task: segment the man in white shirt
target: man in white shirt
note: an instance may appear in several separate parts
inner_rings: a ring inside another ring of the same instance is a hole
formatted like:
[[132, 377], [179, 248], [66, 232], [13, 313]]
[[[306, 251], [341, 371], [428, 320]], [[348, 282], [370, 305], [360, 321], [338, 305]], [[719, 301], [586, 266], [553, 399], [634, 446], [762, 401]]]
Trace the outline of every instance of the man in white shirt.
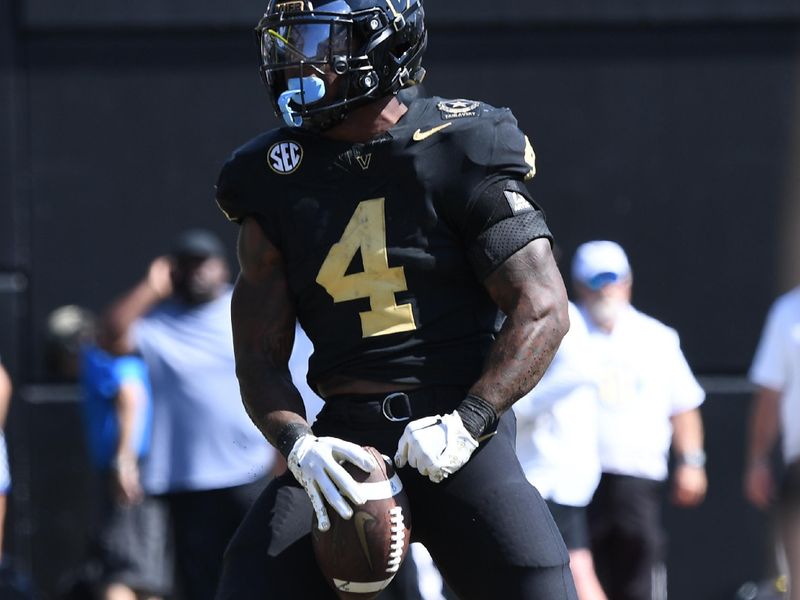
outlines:
[[571, 326], [547, 371], [536, 387], [513, 406], [517, 418], [517, 452], [526, 476], [544, 498], [568, 549], [571, 569], [579, 600], [607, 600], [597, 578], [590, 549], [588, 524], [586, 510], [600, 479], [601, 473], [598, 451], [598, 378], [588, 343], [588, 332], [576, 306], [570, 302], [569, 311]]
[[616, 600], [652, 600], [666, 596], [666, 580], [663, 566], [660, 503], [661, 490], [668, 475], [668, 453], [672, 445], [677, 465], [673, 477], [673, 501], [680, 506], [694, 506], [704, 500], [707, 484], [704, 463], [702, 420], [698, 408], [704, 399], [704, 393], [694, 377], [681, 351], [677, 332], [631, 307], [632, 273], [626, 254], [618, 244], [608, 241], [593, 241], [579, 247], [573, 260], [572, 273], [580, 316], [588, 330], [592, 357], [600, 373], [600, 399], [598, 417], [598, 445], [602, 476], [589, 509], [591, 544], [598, 575], [608, 596]]
[[[744, 484], [747, 500], [764, 510], [777, 500], [779, 526], [788, 564], [791, 588], [790, 599], [800, 600], [800, 585], [791, 583], [800, 580], [800, 287], [776, 299], [769, 313], [749, 375], [752, 382], [757, 386], [750, 423], [750, 432]], [[769, 458], [780, 433], [782, 436], [782, 454], [786, 468], [777, 494]]]

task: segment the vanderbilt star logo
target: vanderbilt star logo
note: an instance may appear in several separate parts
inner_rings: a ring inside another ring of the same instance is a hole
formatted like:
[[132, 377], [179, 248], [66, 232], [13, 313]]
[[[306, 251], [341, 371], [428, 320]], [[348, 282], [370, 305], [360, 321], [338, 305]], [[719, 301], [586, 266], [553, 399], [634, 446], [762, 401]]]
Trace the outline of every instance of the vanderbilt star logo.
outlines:
[[372, 569], [371, 558], [366, 538], [365, 526], [367, 522], [376, 520], [370, 514], [359, 510], [353, 517], [359, 542], [366, 558], [370, 569]]
[[424, 140], [438, 132], [452, 125], [452, 122], [449, 122], [442, 125], [435, 127], [424, 132], [418, 129], [413, 133], [412, 137], [413, 141], [420, 141]]

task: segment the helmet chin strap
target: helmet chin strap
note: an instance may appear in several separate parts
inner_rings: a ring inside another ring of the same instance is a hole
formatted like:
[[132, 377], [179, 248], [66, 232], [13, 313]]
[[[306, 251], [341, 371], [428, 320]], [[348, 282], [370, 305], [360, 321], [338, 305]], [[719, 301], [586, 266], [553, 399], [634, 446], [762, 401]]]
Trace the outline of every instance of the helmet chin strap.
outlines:
[[289, 78], [287, 81], [287, 90], [280, 95], [277, 102], [282, 117], [285, 123], [291, 127], [300, 127], [303, 121], [302, 116], [289, 106], [290, 101], [294, 100], [295, 103], [301, 105], [307, 105], [318, 101], [324, 97], [325, 93], [325, 81], [314, 75], [298, 78]]

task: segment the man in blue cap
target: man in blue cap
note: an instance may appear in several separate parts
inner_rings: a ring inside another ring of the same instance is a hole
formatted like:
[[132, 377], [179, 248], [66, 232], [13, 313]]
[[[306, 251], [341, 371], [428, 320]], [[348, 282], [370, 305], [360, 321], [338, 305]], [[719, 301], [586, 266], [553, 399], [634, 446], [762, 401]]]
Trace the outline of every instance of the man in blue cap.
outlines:
[[704, 392], [695, 379], [681, 351], [678, 334], [672, 329], [631, 306], [633, 275], [627, 256], [620, 245], [611, 241], [592, 241], [581, 245], [574, 256], [572, 274], [580, 315], [589, 332], [588, 358], [600, 374], [598, 434], [602, 476], [589, 508], [591, 544], [598, 575], [607, 595], [615, 600], [648, 600], [665, 597], [666, 579], [663, 564], [660, 516], [661, 490], [668, 474], [668, 453], [672, 445], [676, 466], [673, 476], [673, 501], [680, 506], [695, 506], [704, 500], [707, 485], [703, 447], [703, 428], [699, 407], [704, 399]]

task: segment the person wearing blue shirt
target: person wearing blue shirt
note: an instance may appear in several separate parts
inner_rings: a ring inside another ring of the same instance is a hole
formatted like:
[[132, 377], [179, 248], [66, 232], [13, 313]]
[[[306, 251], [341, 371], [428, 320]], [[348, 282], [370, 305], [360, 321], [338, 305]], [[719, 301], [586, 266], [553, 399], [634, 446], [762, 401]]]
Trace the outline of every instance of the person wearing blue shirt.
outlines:
[[97, 472], [99, 517], [93, 534], [89, 562], [97, 573], [90, 583], [102, 600], [153, 600], [171, 594], [172, 575], [169, 552], [167, 514], [160, 504], [143, 493], [139, 478], [140, 464], [148, 452], [152, 425], [152, 407], [149, 377], [145, 363], [137, 356], [113, 356], [95, 345], [94, 314], [81, 307], [67, 304], [49, 314], [47, 327], [52, 364], [57, 367], [57, 375], [79, 383], [83, 394], [82, 411], [85, 438], [90, 461]]
[[159, 498], [168, 506], [174, 534], [177, 582], [186, 599], [205, 600], [214, 596], [226, 545], [257, 495], [266, 484], [275, 459], [274, 453], [250, 420], [242, 405], [235, 370], [230, 312], [231, 294], [230, 275], [222, 244], [212, 233], [194, 229], [178, 236], [169, 254], [153, 260], [146, 276], [108, 309], [103, 323], [106, 348], [117, 355], [139, 352], [148, 366], [152, 384], [154, 421], [150, 452], [141, 472], [144, 491]]
[[[130, 462], [134, 465], [145, 456], [149, 445], [152, 426], [152, 407], [150, 399], [150, 386], [146, 366], [140, 357], [134, 356], [115, 357], [94, 346], [84, 346], [81, 355], [81, 381], [85, 395], [83, 409], [90, 455], [95, 466], [102, 469], [119, 467], [121, 462]], [[108, 400], [116, 398], [124, 388], [135, 387], [123, 395], [132, 399], [129, 406], [119, 406], [122, 402]], [[123, 415], [117, 415], [120, 408]]]
[[139, 465], [145, 458], [149, 448], [152, 425], [152, 409], [150, 385], [146, 366], [140, 357], [132, 356], [115, 357], [94, 346], [84, 346], [81, 353], [81, 382], [84, 392], [83, 413], [90, 457], [103, 476], [107, 491], [102, 495], [106, 517], [97, 540], [105, 574], [104, 600], [125, 600], [139, 597], [156, 598], [171, 592], [171, 570], [168, 565], [167, 516], [164, 508], [145, 495], [140, 484]]

